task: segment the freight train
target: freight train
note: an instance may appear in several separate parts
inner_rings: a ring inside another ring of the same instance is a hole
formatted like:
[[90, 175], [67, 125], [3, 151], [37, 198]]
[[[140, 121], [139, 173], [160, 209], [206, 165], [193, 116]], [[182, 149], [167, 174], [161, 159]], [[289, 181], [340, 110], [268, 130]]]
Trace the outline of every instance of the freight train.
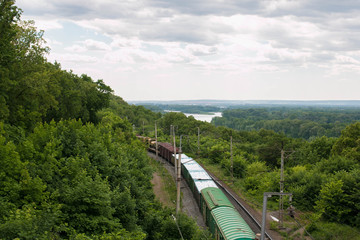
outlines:
[[[205, 170], [193, 159], [184, 154], [181, 153], [181, 172], [184, 179], [185, 179], [191, 190], [203, 216], [204, 220], [210, 231], [214, 235], [216, 240], [251, 240], [256, 239], [255, 234], [248, 225], [225, 195]], [[173, 165], [175, 164], [174, 148], [171, 144], [163, 142], [158, 142], [158, 154]], [[149, 151], [156, 152], [155, 141], [149, 138], [139, 136], [148, 146]], [[180, 149], [176, 148], [176, 153], [178, 153]], [[179, 154], [176, 154], [176, 158], [179, 159]]]

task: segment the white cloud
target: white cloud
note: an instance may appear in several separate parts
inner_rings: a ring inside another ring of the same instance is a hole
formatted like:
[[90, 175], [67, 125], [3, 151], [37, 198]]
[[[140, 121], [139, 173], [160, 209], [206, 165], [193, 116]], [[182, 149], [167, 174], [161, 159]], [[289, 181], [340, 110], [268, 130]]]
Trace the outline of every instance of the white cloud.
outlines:
[[340, 56], [336, 56], [336, 60], [340, 63], [345, 64], [354, 64], [359, 66], [360, 68], [360, 61], [357, 60], [351, 57], [347, 56], [339, 55]]
[[91, 39], [87, 39], [87, 40], [79, 42], [79, 43], [66, 48], [64, 49], [71, 52], [75, 52], [80, 53], [90, 51], [110, 51], [111, 49], [111, 47], [107, 44], [103, 42], [98, 41]]
[[90, 39], [88, 39], [84, 41], [84, 43], [85, 47], [89, 50], [100, 51], [107, 51], [111, 50], [111, 47], [105, 43], [103, 42], [98, 41]]
[[[245, 76], [244, 84], [249, 86], [269, 78], [265, 85], [280, 78], [292, 79], [291, 73], [300, 69], [299, 75], [314, 76], [315, 82], [322, 78], [330, 79], [335, 75], [339, 78], [346, 74], [353, 73], [355, 79], [359, 74], [360, 56], [358, 45], [360, 41], [360, 10], [356, 1], [321, 0], [317, 1], [303, 0], [206, 0], [125, 0], [121, 1], [105, 0], [36, 0], [32, 1], [18, 0], [17, 3], [24, 9], [26, 16], [33, 16], [40, 28], [57, 31], [58, 36], [69, 36], [66, 42], [55, 34], [48, 38], [48, 43], [56, 49], [49, 57], [77, 66], [82, 63], [82, 69], [99, 68], [97, 75], [104, 71], [104, 75], [116, 82], [111, 75], [125, 74], [122, 79], [129, 81], [140, 76], [146, 81], [155, 81], [158, 76], [173, 76], [174, 81], [184, 74], [200, 84], [206, 81], [216, 82], [216, 77], [222, 78], [239, 86], [232, 78], [236, 76]], [[70, 30], [64, 22], [75, 24], [83, 31], [81, 36], [74, 29]], [[228, 88], [222, 90], [219, 86], [219, 91], [227, 92]], [[85, 31], [97, 34], [87, 35]], [[118, 74], [110, 74], [113, 70]], [[169, 82], [169, 86], [177, 82]]]
[[60, 63], [64, 62], [69, 63], [69, 62], [76, 63], [94, 63], [98, 62], [98, 59], [95, 57], [87, 55], [64, 53], [66, 54], [52, 54], [50, 55], [50, 59], [52, 59], [60, 62]]
[[129, 48], [141, 48], [142, 46], [142, 42], [137, 38], [127, 38], [119, 36], [114, 36], [113, 39], [112, 44], [111, 42], [111, 47]]
[[87, 48], [83, 46], [77, 45], [77, 44], [70, 47], [65, 48], [66, 51], [79, 53], [86, 52], [87, 50]]
[[55, 29], [63, 29], [63, 27], [61, 23], [60, 23], [56, 20], [52, 21], [47, 19], [46, 20], [42, 20], [41, 18], [37, 21], [36, 22], [37, 28], [41, 30], [47, 31]]
[[280, 10], [292, 10], [300, 7], [304, 5], [305, 1], [303, 0], [263, 0], [262, 2], [261, 0], [261, 5], [264, 9], [265, 12], [269, 13]]

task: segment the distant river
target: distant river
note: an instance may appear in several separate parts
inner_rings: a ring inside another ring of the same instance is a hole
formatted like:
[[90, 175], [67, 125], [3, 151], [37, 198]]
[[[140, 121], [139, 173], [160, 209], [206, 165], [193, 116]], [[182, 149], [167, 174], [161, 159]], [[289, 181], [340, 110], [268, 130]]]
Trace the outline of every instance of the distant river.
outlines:
[[211, 122], [212, 118], [215, 117], [221, 117], [222, 115], [222, 113], [220, 112], [214, 112], [213, 114], [215, 115], [207, 114], [191, 114], [185, 113], [186, 116], [190, 116], [190, 115], [194, 117], [197, 120], [209, 122]]
[[[197, 120], [209, 122], [211, 122], [212, 118], [215, 117], [221, 117], [222, 115], [222, 113], [220, 112], [213, 112], [213, 116], [212, 114], [194, 114], [184, 113], [187, 117], [190, 116], [192, 116]], [[164, 112], [179, 112], [181, 111], [176, 111], [164, 110]]]

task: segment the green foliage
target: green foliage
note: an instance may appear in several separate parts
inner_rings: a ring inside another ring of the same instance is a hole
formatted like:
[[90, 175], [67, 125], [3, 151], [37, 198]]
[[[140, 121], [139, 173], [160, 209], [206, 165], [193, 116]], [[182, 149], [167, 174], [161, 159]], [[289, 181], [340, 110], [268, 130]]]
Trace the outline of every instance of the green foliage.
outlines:
[[279, 167], [280, 165], [280, 158], [281, 150], [289, 140], [285, 136], [277, 134], [275, 132], [267, 130], [262, 129], [259, 131], [259, 135], [260, 135], [262, 140], [260, 145], [258, 145], [257, 149], [260, 161], [265, 161], [269, 166], [274, 167]]
[[57, 232], [61, 230], [64, 227], [60, 223], [61, 216], [60, 205], [51, 205], [45, 202], [38, 208], [33, 204], [24, 205], [21, 209], [16, 209], [15, 211], [11, 211], [8, 218], [6, 222], [0, 224], [0, 235], [1, 239], [14, 239], [18, 238], [25, 239], [57, 239]]
[[90, 177], [84, 170], [77, 172], [76, 177], [63, 187], [61, 195], [59, 198], [60, 202], [63, 204], [62, 211], [66, 216], [66, 220], [71, 228], [77, 229], [77, 231], [88, 234], [100, 234], [104, 232], [111, 232], [121, 227], [120, 223], [112, 216], [115, 211], [111, 206], [111, 196], [112, 194], [109, 185], [106, 180], [101, 179], [100, 175], [96, 175], [95, 178]]
[[316, 203], [316, 209], [325, 220], [348, 224], [359, 227], [360, 223], [359, 219], [360, 219], [358, 199], [360, 192], [359, 188], [360, 184], [359, 170], [355, 170], [350, 172], [344, 171], [340, 171], [336, 173], [330, 181], [323, 185], [319, 195], [319, 199]]
[[296, 146], [293, 147], [295, 150], [289, 158], [288, 165], [295, 166], [301, 164], [315, 164], [320, 161], [324, 159], [328, 159], [331, 155], [331, 151], [334, 144], [336, 140], [335, 138], [328, 138], [324, 136], [320, 138], [314, 138], [309, 141], [305, 141], [297, 140]]
[[[75, 120], [63, 121], [40, 124], [26, 137], [22, 138], [17, 144], [9, 141], [11, 132], [6, 132], [4, 123], [0, 123], [0, 161], [3, 166], [0, 171], [1, 182], [0, 199], [0, 237], [4, 239], [22, 238], [27, 239], [32, 239], [36, 237], [40, 239], [63, 238], [86, 239], [145, 239], [179, 239], [176, 226], [171, 218], [172, 210], [163, 210], [160, 204], [155, 201], [150, 181], [152, 174], [145, 151], [142, 146], [129, 131], [129, 123], [110, 114], [101, 118], [104, 122], [96, 126], [89, 123], [85, 125], [80, 121]], [[181, 226], [184, 230], [187, 239], [197, 239], [198, 230], [189, 219], [185, 218]]]
[[[233, 157], [233, 176], [238, 178], [242, 178], [245, 176], [246, 172], [247, 160], [246, 162], [245, 158], [240, 155], [237, 155]], [[231, 162], [230, 158], [226, 158], [221, 162], [221, 166], [226, 169], [230, 172], [231, 168]]]
[[[216, 127], [212, 124], [198, 121], [181, 113], [155, 113], [141, 106], [129, 105], [119, 97], [112, 95], [112, 89], [101, 80], [94, 81], [85, 74], [78, 76], [69, 71], [64, 71], [58, 63], [48, 63], [45, 57], [49, 50], [44, 44], [43, 33], [36, 30], [33, 21], [20, 21], [21, 12], [11, 0], [0, 0], [0, 7], [0, 170], [0, 239], [179, 239], [179, 233], [172, 217], [173, 209], [163, 209], [154, 198], [151, 184], [152, 170], [142, 144], [136, 140], [135, 133], [154, 137], [154, 122], [158, 123], [158, 137], [164, 141], [169, 141], [168, 135], [171, 125], [175, 126], [178, 146], [179, 136], [183, 135], [183, 150], [203, 158], [228, 174], [230, 170], [230, 137], [233, 137], [233, 168], [237, 183], [250, 195], [261, 201], [263, 192], [279, 191], [279, 162], [281, 148], [289, 152], [285, 159], [285, 190], [294, 193], [293, 202], [298, 209], [314, 211], [318, 219], [350, 225], [358, 228], [360, 224], [360, 176], [360, 123], [355, 121], [360, 119], [359, 110], [350, 108], [341, 110], [332, 109], [282, 108], [226, 110], [221, 118], [215, 118]], [[180, 215], [177, 221], [185, 239], [200, 239], [202, 232], [195, 228], [195, 223], [184, 215]], [[336, 239], [320, 231], [321, 227], [335, 226], [340, 229], [335, 235], [345, 231], [342, 225], [315, 223], [308, 228], [321, 239]], [[197, 143], [198, 128], [201, 134], [199, 150]], [[270, 200], [270, 205], [276, 203]]]
[[331, 137], [336, 137], [340, 136], [340, 131], [348, 124], [360, 120], [360, 114], [358, 109], [354, 108], [339, 109], [333, 108], [323, 108], [279, 107], [257, 108], [248, 108], [244, 107], [243, 109], [232, 109], [223, 111], [222, 117], [215, 117], [212, 122], [217, 126], [226, 126], [234, 129], [247, 131], [265, 129], [272, 130], [279, 133], [283, 133], [288, 136], [295, 138], [301, 138], [308, 139], [312, 137], [320, 137], [324, 136]]
[[350, 171], [353, 169], [359, 169], [360, 165], [356, 160], [351, 159], [341, 156], [333, 156], [328, 159], [324, 159], [316, 164], [315, 167], [317, 171], [322, 172], [328, 174], [333, 174], [341, 170]]
[[[154, 132], [154, 128], [155, 120], [161, 119], [161, 113], [156, 113], [149, 110], [142, 106], [129, 105], [120, 97], [112, 95], [110, 98], [109, 108], [105, 111], [111, 111], [116, 115], [123, 119], [127, 119], [138, 134], [142, 135], [151, 136], [155, 136]], [[158, 135], [161, 136], [161, 133]]]
[[359, 234], [358, 230], [355, 229], [343, 224], [324, 222], [317, 222], [310, 224], [310, 225], [307, 229], [313, 237], [314, 239], [321, 240], [329, 240], [348, 239], [359, 239]]
[[360, 122], [358, 122], [345, 127], [347, 128], [342, 131], [342, 133], [340, 137], [335, 143], [332, 150], [332, 153], [336, 155], [340, 155], [356, 160], [360, 163]]
[[14, 1], [6, 0], [2, 0], [0, 4], [1, 15], [0, 22], [0, 35], [2, 36], [0, 42], [0, 75], [1, 79], [0, 88], [0, 120], [15, 126], [21, 127], [30, 130], [34, 128], [38, 122], [43, 120], [50, 121], [53, 119], [58, 120], [63, 119], [80, 118], [86, 121], [97, 123], [96, 112], [101, 109], [108, 106], [110, 100], [111, 88], [105, 85], [102, 80], [94, 81], [89, 77], [85, 75], [79, 77], [70, 72], [62, 71], [58, 63], [52, 64], [47, 62], [45, 56], [49, 52], [49, 48], [45, 46], [45, 41], [43, 37], [44, 32], [36, 29], [33, 21], [21, 21], [20, 18], [21, 11], [14, 5]]
[[[206, 123], [197, 122], [185, 117], [182, 113], [167, 113], [161, 120], [164, 132], [169, 132], [170, 125], [181, 126], [177, 134], [188, 134], [187, 140], [183, 142], [183, 149], [197, 155], [197, 126], [201, 132], [199, 157], [207, 158], [209, 163], [218, 165], [228, 176], [230, 171], [230, 136], [233, 137], [234, 147], [234, 176], [240, 179], [240, 184], [247, 194], [261, 202], [263, 192], [278, 191], [280, 176], [280, 152], [282, 148], [286, 150], [285, 163], [285, 190], [294, 193], [293, 203], [298, 209], [314, 211], [325, 219], [336, 221], [354, 226], [358, 225], [359, 218], [356, 212], [358, 208], [356, 199], [359, 193], [352, 186], [359, 186], [352, 174], [360, 168], [357, 157], [358, 124], [349, 125], [343, 132], [339, 139], [324, 136], [312, 137], [318, 135], [310, 133], [307, 135], [308, 141], [301, 139], [293, 139], [269, 130], [264, 129], [249, 132], [241, 131], [236, 131], [222, 127], [208, 127]], [[334, 120], [339, 118], [328, 109], [322, 113], [321, 118], [310, 111], [304, 111], [306, 116], [303, 120], [323, 121], [324, 116], [331, 116]], [[252, 113], [254, 121], [266, 117], [271, 112], [262, 110], [257, 110]], [[329, 210], [334, 218], [327, 218], [324, 214]], [[302, 125], [297, 131], [307, 131], [308, 127]], [[348, 114], [357, 114], [355, 110], [349, 109]], [[274, 199], [270, 199], [269, 205], [275, 205]], [[332, 183], [334, 178], [336, 183], [343, 182], [342, 186]], [[295, 115], [287, 116], [296, 120]], [[337, 195], [332, 199], [330, 194]], [[300, 110], [295, 114], [301, 114]], [[344, 197], [341, 201], [340, 195]], [[242, 117], [247, 118], [246, 114]], [[346, 185], [343, 178], [347, 181]]]
[[338, 221], [350, 212], [344, 205], [345, 201], [345, 196], [342, 189], [344, 183], [340, 180], [334, 180], [324, 184], [320, 192], [319, 201], [316, 202], [316, 207], [317, 211], [330, 217], [329, 220]]

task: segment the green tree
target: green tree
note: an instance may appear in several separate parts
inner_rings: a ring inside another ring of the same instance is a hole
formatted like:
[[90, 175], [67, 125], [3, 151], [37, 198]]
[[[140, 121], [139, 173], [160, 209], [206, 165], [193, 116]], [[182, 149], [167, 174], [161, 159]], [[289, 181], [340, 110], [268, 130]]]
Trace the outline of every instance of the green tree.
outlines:
[[17, 60], [16, 55], [16, 47], [13, 43], [15, 40], [17, 35], [17, 31], [15, 27], [16, 23], [20, 18], [21, 12], [14, 4], [15, 1], [11, 0], [1, 0], [0, 4], [0, 65], [0, 121], [6, 121], [10, 113], [8, 103], [9, 99], [8, 91], [13, 87], [14, 81], [11, 77], [11, 74], [14, 69], [13, 66]]
[[333, 147], [332, 152], [333, 154], [345, 156], [356, 160], [360, 163], [360, 122], [356, 122], [356, 123], [350, 125], [345, 128], [342, 132], [340, 137], [335, 143]]
[[350, 211], [346, 206], [346, 197], [344, 193], [343, 186], [344, 185], [342, 180], [336, 180], [334, 179], [323, 186], [320, 192], [319, 199], [316, 203], [315, 209], [323, 215], [327, 214], [324, 216], [327, 220], [340, 222]]

